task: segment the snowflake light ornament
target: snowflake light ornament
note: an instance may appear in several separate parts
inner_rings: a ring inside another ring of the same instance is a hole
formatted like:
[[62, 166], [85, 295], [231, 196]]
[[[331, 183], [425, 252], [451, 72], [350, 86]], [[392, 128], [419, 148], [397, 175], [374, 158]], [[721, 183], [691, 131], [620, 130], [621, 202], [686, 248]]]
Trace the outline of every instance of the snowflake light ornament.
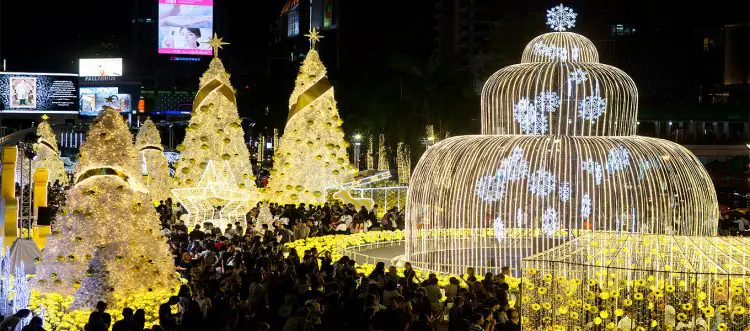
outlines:
[[606, 99], [598, 96], [587, 96], [578, 102], [578, 113], [579, 117], [585, 120], [594, 120], [598, 118], [604, 114], [606, 110]]
[[501, 163], [501, 165], [497, 172], [497, 176], [502, 178], [507, 181], [516, 181], [525, 179], [529, 171], [528, 161], [525, 160], [524, 155], [524, 150], [520, 147], [515, 147], [512, 151], [511, 155], [505, 158]]
[[594, 176], [596, 185], [600, 185], [602, 182], [603, 174], [603, 170], [602, 165], [598, 162], [591, 159], [581, 161], [581, 167], [582, 171], [586, 172]]
[[551, 91], [544, 91], [539, 94], [535, 100], [536, 105], [537, 109], [543, 112], [553, 112], [557, 110], [560, 106], [560, 99], [559, 95], [555, 92]]
[[542, 113], [538, 112], [535, 104], [532, 100], [522, 97], [514, 106], [513, 113], [515, 121], [519, 123], [521, 131], [526, 134], [543, 134], [547, 132], [548, 126], [547, 117]]
[[493, 220], [493, 226], [495, 237], [498, 241], [498, 242], [502, 242], [506, 237], [505, 225], [501, 217], [499, 216]]
[[474, 192], [481, 200], [488, 202], [494, 202], [500, 199], [504, 196], [505, 192], [505, 181], [498, 181], [496, 176], [489, 175], [491, 176], [483, 176], [476, 180]]
[[534, 174], [530, 176], [528, 183], [528, 188], [531, 193], [535, 195], [540, 197], [544, 197], [555, 191], [555, 187], [556, 181], [554, 174], [543, 168], [538, 170]]
[[588, 193], [584, 193], [582, 199], [581, 205], [581, 209], [580, 211], [583, 218], [587, 218], [590, 216], [591, 212], [591, 199], [589, 194]]
[[570, 199], [571, 193], [571, 186], [569, 182], [562, 182], [559, 187], [558, 190], [558, 196], [560, 200], [561, 201], [567, 201]]
[[558, 31], [565, 31], [575, 26], [575, 22], [577, 14], [571, 8], [564, 6], [561, 4], [551, 9], [547, 10], [547, 23], [553, 30]]
[[571, 82], [576, 83], [574, 84], [579, 85], [588, 80], [588, 72], [584, 70], [580, 69], [575, 70], [568, 73], [568, 81]]
[[606, 165], [607, 171], [610, 173], [627, 168], [630, 162], [630, 152], [626, 148], [621, 145], [617, 145], [619, 146], [614, 147], [609, 150]]
[[554, 208], [547, 208], [542, 216], [542, 226], [541, 228], [542, 232], [548, 236], [552, 236], [556, 232], [559, 230], [558, 218], [558, 214]]

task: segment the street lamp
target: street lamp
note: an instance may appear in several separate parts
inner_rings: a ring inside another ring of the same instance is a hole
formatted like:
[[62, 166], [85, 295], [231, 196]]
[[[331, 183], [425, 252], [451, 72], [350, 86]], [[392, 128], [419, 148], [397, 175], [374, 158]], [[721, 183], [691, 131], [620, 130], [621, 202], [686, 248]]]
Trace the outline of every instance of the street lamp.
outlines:
[[354, 164], [357, 170], [359, 170], [360, 152], [360, 148], [361, 144], [362, 136], [361, 134], [354, 134], [353, 139], [354, 143], [353, 150], [353, 156]]

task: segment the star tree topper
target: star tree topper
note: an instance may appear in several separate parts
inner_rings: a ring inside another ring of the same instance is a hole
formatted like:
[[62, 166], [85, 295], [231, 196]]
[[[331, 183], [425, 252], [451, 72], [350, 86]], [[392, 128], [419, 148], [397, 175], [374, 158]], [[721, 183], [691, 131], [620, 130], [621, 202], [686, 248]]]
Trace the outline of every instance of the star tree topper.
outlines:
[[323, 36], [319, 34], [319, 32], [317, 28], [312, 28], [309, 33], [304, 35], [305, 36], [309, 38], [312, 50], [313, 49], [314, 49], [316, 45], [316, 43], [320, 42], [320, 39], [324, 38]]
[[564, 6], [561, 4], [548, 10], [547, 11], [547, 23], [553, 30], [560, 31], [565, 31], [575, 26], [575, 23], [577, 14], [571, 8]]
[[213, 50], [213, 54], [215, 58], [218, 57], [218, 50], [224, 47], [222, 46], [225, 45], [231, 44], [227, 42], [223, 42], [223, 38], [219, 38], [217, 34], [215, 32], [212, 39], [211, 39], [207, 42], [200, 42], [203, 43], [208, 43], [211, 47]]

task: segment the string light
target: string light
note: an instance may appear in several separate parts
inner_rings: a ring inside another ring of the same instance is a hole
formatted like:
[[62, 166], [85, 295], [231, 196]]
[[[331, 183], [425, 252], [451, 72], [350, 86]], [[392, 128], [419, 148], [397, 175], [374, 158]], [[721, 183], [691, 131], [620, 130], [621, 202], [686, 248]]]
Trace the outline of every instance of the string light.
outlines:
[[[711, 236], [717, 233], [718, 205], [712, 181], [695, 156], [681, 146], [665, 140], [636, 136], [637, 89], [632, 79], [619, 69], [598, 63], [598, 53], [589, 39], [571, 32], [553, 32], [536, 37], [525, 48], [521, 63], [501, 69], [487, 80], [482, 93], [481, 115], [482, 135], [451, 137], [428, 149], [415, 167], [409, 187], [406, 215], [406, 257], [415, 267], [442, 273], [462, 274], [470, 266], [478, 273], [499, 270], [503, 265], [518, 269], [524, 257], [551, 249], [562, 242], [592, 231], [596, 233], [612, 232]], [[510, 223], [502, 222], [504, 237], [502, 245], [486, 232], [499, 230], [498, 220], [512, 220]], [[559, 28], [568, 27], [564, 20], [556, 23]]]
[[[71, 295], [81, 290], [79, 297], [93, 297], [92, 291], [109, 291], [113, 296], [128, 297], [163, 288], [174, 288], [177, 284], [173, 257], [160, 230], [159, 218], [148, 197], [138, 181], [140, 174], [137, 155], [129, 129], [118, 111], [106, 107], [94, 121], [84, 142], [81, 146], [79, 168], [75, 175], [76, 183], [67, 193], [67, 199], [56, 219], [56, 223], [47, 239], [32, 285], [35, 290], [49, 294]], [[91, 275], [86, 270], [97, 252], [106, 263], [108, 277], [105, 282], [95, 280], [91, 286], [81, 287], [83, 281]], [[111, 301], [107, 304], [117, 304]]]
[[411, 160], [410, 149], [403, 142], [399, 142], [397, 149], [397, 162], [398, 180], [399, 184], [408, 184], [410, 178], [411, 170]]
[[343, 122], [339, 116], [334, 95], [334, 89], [326, 77], [326, 69], [315, 49], [310, 49], [301, 65], [289, 103], [289, 116], [278, 148], [274, 154], [270, 180], [266, 191], [269, 201], [285, 204], [292, 203], [323, 204], [326, 199], [324, 192], [330, 184], [339, 184], [347, 180], [356, 172], [355, 167], [350, 164], [347, 150], [349, 143], [345, 141], [341, 126]]
[[[190, 188], [173, 189], [172, 193], [175, 197], [188, 212], [188, 226], [210, 222], [223, 229], [228, 224], [238, 221], [244, 221], [246, 212], [261, 199], [259, 192], [253, 195], [251, 191], [240, 189], [234, 176], [231, 166], [228, 161], [221, 163], [219, 170], [210, 160], [198, 184]], [[220, 207], [217, 215], [217, 207]]]
[[48, 180], [51, 184], [57, 181], [62, 184], [67, 184], [69, 180], [65, 168], [64, 163], [59, 156], [58, 146], [56, 136], [48, 122], [46, 115], [37, 127], [36, 133], [39, 137], [37, 143], [33, 144], [33, 148], [38, 157], [32, 161], [32, 175], [38, 168], [45, 168], [49, 175]]
[[259, 166], [262, 166], [264, 161], [265, 155], [265, 138], [261, 133], [258, 137], [257, 150], [257, 161]]
[[547, 23], [553, 30], [560, 31], [564, 31], [571, 28], [575, 26], [575, 22], [577, 14], [570, 8], [561, 4], [551, 9], [547, 10]]
[[378, 170], [381, 171], [386, 171], [390, 169], [388, 160], [386, 152], [385, 142], [385, 138], [384, 134], [380, 134], [379, 136], [378, 145]]
[[170, 186], [171, 181], [169, 165], [163, 151], [160, 134], [156, 126], [151, 119], [147, 119], [142, 125], [136, 137], [136, 150], [141, 156], [143, 162], [143, 166], [146, 170], [145, 185], [154, 202], [165, 200], [170, 196]]
[[229, 74], [225, 69], [222, 62], [218, 56], [218, 48], [225, 43], [215, 35], [210, 44], [215, 47], [214, 57], [211, 61], [207, 70], [200, 78], [199, 90], [193, 102], [193, 109], [183, 142], [176, 149], [181, 152], [181, 157], [175, 164], [174, 187], [178, 188], [193, 187], [201, 177], [209, 161], [220, 162], [228, 161], [231, 167], [240, 188], [250, 191], [255, 190], [255, 179], [250, 162], [250, 154], [244, 136], [242, 121], [238, 115], [235, 91], [229, 80]]

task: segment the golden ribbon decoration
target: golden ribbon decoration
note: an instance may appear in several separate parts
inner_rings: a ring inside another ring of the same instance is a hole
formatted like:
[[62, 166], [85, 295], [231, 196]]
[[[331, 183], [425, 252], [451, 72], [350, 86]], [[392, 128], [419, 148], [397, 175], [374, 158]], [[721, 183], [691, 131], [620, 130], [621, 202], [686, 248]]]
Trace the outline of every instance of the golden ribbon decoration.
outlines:
[[298, 97], [296, 102], [290, 109], [288, 120], [290, 119], [300, 111], [311, 104], [317, 99], [330, 89], [332, 88], [332, 86], [326, 77], [324, 77], [318, 81], [314, 84]]
[[99, 168], [93, 168], [87, 170], [79, 176], [75, 178], [75, 183], [78, 183], [86, 179], [97, 176], [104, 175], [111, 175], [116, 176], [120, 178], [128, 184], [129, 177], [125, 173], [111, 167], [101, 167]]
[[57, 148], [54, 146], [49, 142], [43, 139], [41, 139], [40, 138], [39, 143], [48, 147], [54, 151], [57, 152]]
[[202, 103], [212, 92], [217, 91], [223, 94], [232, 104], [236, 105], [236, 97], [233, 90], [229, 87], [221, 82], [217, 79], [214, 79], [202, 87], [200, 89], [197, 94], [192, 107], [194, 112], [198, 110], [199, 107]]

